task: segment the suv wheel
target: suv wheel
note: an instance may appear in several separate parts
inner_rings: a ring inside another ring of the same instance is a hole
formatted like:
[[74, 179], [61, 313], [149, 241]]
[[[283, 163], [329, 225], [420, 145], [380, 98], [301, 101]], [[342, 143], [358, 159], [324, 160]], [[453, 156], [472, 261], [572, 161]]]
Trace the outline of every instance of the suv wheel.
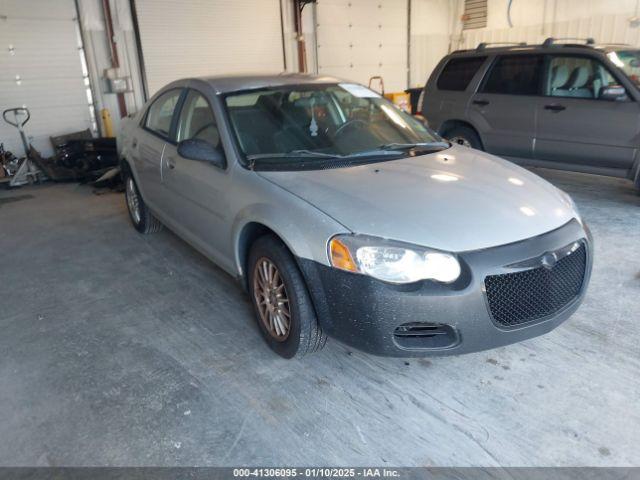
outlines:
[[154, 217], [147, 207], [143, 200], [132, 174], [128, 172], [125, 176], [125, 196], [129, 214], [132, 223], [138, 232], [145, 234], [154, 233], [162, 229], [162, 225], [159, 220]]
[[326, 338], [319, 326], [314, 308], [304, 280], [293, 257], [284, 244], [274, 236], [268, 235], [258, 239], [252, 247], [248, 261], [249, 289], [260, 331], [272, 350], [284, 358], [292, 358], [317, 351], [324, 347]]
[[482, 150], [482, 144], [478, 135], [472, 128], [460, 125], [461, 126], [455, 126], [445, 133], [444, 137], [448, 139], [451, 143], [481, 150]]

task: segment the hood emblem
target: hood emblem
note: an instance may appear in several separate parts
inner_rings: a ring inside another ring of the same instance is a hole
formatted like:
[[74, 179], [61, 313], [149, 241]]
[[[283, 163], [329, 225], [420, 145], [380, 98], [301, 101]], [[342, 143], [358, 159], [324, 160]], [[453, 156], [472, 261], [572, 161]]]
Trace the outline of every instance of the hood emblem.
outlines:
[[541, 259], [541, 263], [543, 267], [549, 270], [553, 268], [557, 263], [558, 261], [558, 257], [556, 253], [554, 252], [549, 252], [545, 254], [544, 254]]
[[564, 247], [554, 251], [549, 251], [537, 257], [527, 260], [508, 265], [506, 268], [525, 269], [532, 269], [542, 267], [549, 270], [555, 267], [558, 262], [564, 258], [570, 255], [580, 248], [581, 242], [577, 241]]

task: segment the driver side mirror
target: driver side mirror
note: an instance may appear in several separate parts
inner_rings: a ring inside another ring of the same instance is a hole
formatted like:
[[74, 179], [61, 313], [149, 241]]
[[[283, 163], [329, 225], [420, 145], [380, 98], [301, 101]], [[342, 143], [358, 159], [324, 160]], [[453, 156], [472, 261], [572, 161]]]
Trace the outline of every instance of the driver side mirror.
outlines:
[[225, 168], [226, 164], [225, 156], [221, 149], [206, 141], [198, 139], [189, 139], [180, 142], [177, 147], [177, 151], [180, 156], [187, 159], [210, 163], [220, 168]]
[[602, 100], [613, 101], [621, 101], [626, 100], [627, 96], [625, 88], [619, 85], [612, 85], [608, 86], [604, 86], [600, 88], [599, 96], [598, 98]]

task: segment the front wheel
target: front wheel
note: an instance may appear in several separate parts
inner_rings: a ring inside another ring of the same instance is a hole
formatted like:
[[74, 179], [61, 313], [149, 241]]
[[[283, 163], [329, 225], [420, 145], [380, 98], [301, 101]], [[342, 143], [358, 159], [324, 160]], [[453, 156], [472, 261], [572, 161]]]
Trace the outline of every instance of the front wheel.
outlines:
[[444, 137], [454, 144], [460, 145], [480, 150], [483, 150], [482, 144], [478, 135], [472, 128], [460, 125], [452, 128], [445, 133]]
[[285, 245], [276, 236], [268, 235], [260, 238], [252, 246], [248, 261], [249, 289], [259, 327], [263, 337], [272, 350], [284, 358], [291, 358], [304, 355], [320, 350], [326, 344], [326, 337], [319, 326], [314, 308], [304, 280], [295, 260]]

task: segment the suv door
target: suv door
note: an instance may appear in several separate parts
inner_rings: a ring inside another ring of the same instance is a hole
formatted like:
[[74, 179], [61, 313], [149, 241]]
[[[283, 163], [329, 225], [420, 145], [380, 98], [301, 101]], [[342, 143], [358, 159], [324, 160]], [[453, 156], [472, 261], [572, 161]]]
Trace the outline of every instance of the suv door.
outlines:
[[429, 126], [443, 134], [448, 133], [442, 128], [447, 120], [464, 118], [466, 107], [475, 87], [477, 76], [487, 60], [487, 56], [479, 56], [453, 56], [441, 62], [429, 79], [423, 92], [422, 101], [419, 106], [420, 112], [429, 122]]
[[476, 93], [471, 97], [467, 111], [467, 115], [472, 124], [476, 126], [482, 140], [484, 149], [490, 153], [512, 157], [530, 158], [533, 150], [536, 102], [540, 91], [544, 57], [537, 54], [505, 54], [496, 58]]
[[225, 195], [228, 185], [228, 177], [227, 170], [207, 162], [184, 158], [178, 154], [178, 144], [184, 140], [195, 139], [206, 141], [222, 150], [216, 119], [210, 103], [204, 94], [194, 89], [188, 89], [176, 124], [176, 142], [166, 144], [162, 165], [162, 178], [164, 190], [163, 210], [167, 212], [175, 226], [191, 243], [223, 265], [227, 264], [232, 256], [226, 250], [229, 246], [230, 227], [227, 221], [228, 210]]
[[162, 194], [161, 188], [161, 162], [165, 146], [170, 137], [171, 128], [176, 107], [183, 90], [179, 87], [163, 93], [156, 99], [151, 104], [143, 118], [140, 131], [132, 141], [134, 153], [132, 157], [138, 177], [138, 186], [141, 190], [145, 202], [150, 205], [153, 210], [160, 210], [160, 206]]
[[547, 57], [544, 87], [544, 97], [538, 99], [537, 113], [538, 117], [534, 157], [539, 160], [572, 164], [573, 168], [586, 171], [595, 168], [617, 169], [621, 176], [633, 166], [640, 130], [640, 107], [627, 95], [615, 101], [601, 98], [604, 87], [622, 85], [613, 73], [598, 59], [586, 56], [560, 54]]

